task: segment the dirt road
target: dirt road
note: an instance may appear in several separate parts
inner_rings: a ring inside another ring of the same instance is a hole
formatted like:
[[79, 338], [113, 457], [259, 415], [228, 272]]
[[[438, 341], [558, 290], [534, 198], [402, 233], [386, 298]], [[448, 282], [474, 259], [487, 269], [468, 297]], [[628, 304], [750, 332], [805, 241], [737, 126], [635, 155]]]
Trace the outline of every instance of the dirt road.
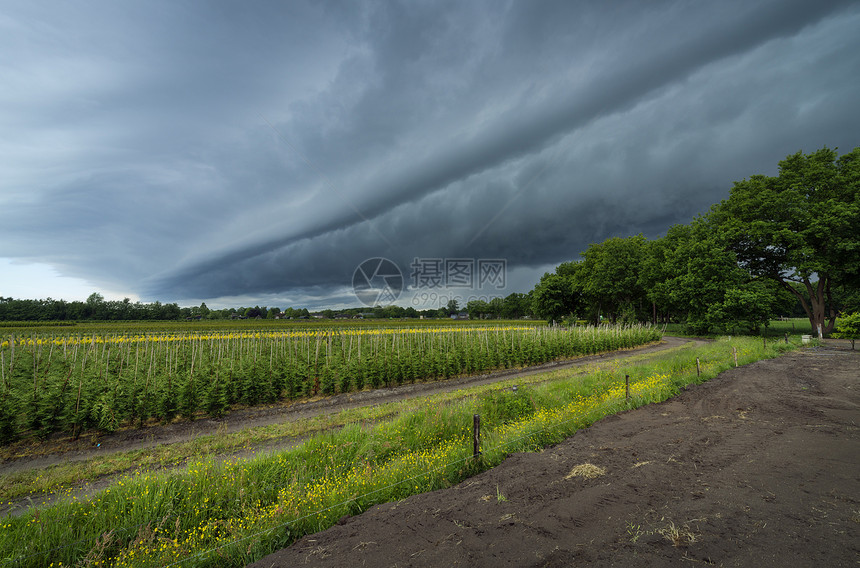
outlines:
[[511, 455], [502, 465], [450, 488], [375, 507], [324, 532], [304, 537], [292, 546], [251, 565], [255, 568], [306, 566], [394, 566], [547, 567], [580, 565], [632, 567], [702, 565], [774, 567], [860, 566], [860, 351], [815, 347], [729, 371], [666, 402], [609, 417], [540, 453]]

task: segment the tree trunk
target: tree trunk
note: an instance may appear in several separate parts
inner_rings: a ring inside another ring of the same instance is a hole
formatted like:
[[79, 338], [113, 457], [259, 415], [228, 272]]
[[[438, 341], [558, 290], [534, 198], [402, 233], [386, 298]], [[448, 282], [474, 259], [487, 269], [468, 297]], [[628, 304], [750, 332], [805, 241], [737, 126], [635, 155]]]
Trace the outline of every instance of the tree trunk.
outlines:
[[788, 282], [781, 279], [779, 281], [784, 287], [798, 298], [810, 322], [813, 334], [821, 336], [830, 334], [835, 326], [836, 312], [832, 305], [829, 276], [820, 274], [819, 279], [815, 286], [806, 277], [801, 282], [807, 290], [809, 301], [799, 292], [790, 286]]

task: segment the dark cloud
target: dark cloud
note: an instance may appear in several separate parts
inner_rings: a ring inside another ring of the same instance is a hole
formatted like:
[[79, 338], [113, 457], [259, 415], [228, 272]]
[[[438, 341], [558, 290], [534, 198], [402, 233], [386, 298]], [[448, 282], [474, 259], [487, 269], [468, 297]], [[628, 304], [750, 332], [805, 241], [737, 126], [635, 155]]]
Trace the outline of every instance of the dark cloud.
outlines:
[[684, 223], [726, 195], [732, 181], [756, 173], [770, 173], [785, 154], [830, 145], [849, 151], [857, 142], [860, 57], [860, 10], [851, 2], [776, 1], [715, 3], [563, 2], [276, 4], [239, 8], [229, 3], [198, 7], [168, 4], [113, 6], [95, 16], [85, 10], [31, 8], [0, 21], [8, 33], [0, 43], [16, 63], [0, 69], [0, 79], [13, 86], [0, 122], [19, 135], [19, 144], [0, 143], [13, 160], [1, 169], [5, 197], [0, 197], [0, 256], [49, 263], [63, 273], [161, 300], [241, 297], [345, 303], [353, 270], [366, 257], [387, 256], [406, 269], [414, 257], [505, 258], [519, 276], [577, 256], [587, 245], [613, 235], [660, 234], [673, 223]]

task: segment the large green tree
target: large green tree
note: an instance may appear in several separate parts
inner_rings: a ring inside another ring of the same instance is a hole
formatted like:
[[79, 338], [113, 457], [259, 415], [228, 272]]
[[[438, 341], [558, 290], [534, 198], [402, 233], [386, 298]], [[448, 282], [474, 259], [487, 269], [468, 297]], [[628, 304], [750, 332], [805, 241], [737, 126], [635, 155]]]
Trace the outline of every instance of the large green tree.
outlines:
[[[810, 154], [796, 153], [779, 162], [778, 176], [755, 175], [733, 185], [728, 199], [712, 207], [709, 219], [725, 239], [728, 250], [735, 254], [739, 265], [753, 276], [771, 279], [798, 298], [814, 329], [823, 334], [831, 332], [840, 309], [832, 291], [836, 288], [856, 289], [860, 280], [860, 157], [860, 147], [838, 158], [836, 151], [826, 147]], [[801, 283], [801, 289], [791, 286], [792, 282]]]
[[532, 292], [532, 309], [536, 316], [546, 320], [559, 322], [568, 317], [577, 313], [582, 308], [581, 295], [576, 285], [576, 273], [581, 263], [576, 262], [567, 262], [557, 267], [555, 273], [545, 273]]
[[581, 253], [583, 260], [576, 274], [576, 281], [585, 298], [589, 303], [597, 319], [604, 314], [614, 323], [622, 313], [631, 314], [628, 319], [635, 319], [635, 311], [642, 305], [646, 295], [639, 282], [641, 263], [646, 250], [646, 239], [641, 234], [625, 238], [612, 237], [600, 243], [590, 245], [587, 250]]
[[664, 238], [649, 242], [641, 266], [639, 282], [657, 312], [657, 305], [666, 318], [685, 322], [689, 331], [696, 333], [731, 332], [739, 328], [754, 332], [783, 310], [790, 310], [791, 298], [786, 308], [786, 299], [769, 280], [752, 276], [738, 265], [736, 255], [727, 248], [721, 236], [705, 218], [698, 218], [688, 225], [674, 225]]

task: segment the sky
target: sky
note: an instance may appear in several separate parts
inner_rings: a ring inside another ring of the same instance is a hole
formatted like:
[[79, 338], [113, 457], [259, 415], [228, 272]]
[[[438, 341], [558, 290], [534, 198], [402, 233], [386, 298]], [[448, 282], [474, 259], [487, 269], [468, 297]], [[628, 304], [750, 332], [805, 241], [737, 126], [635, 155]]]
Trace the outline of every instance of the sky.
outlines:
[[[825, 146], [847, 153], [860, 143], [860, 3], [834, 0], [729, 1], [444, 1], [222, 2], [105, 0], [96, 2], [0, 2], [0, 297], [82, 300], [96, 290], [107, 298], [225, 307], [245, 305], [321, 308], [355, 307], [383, 300], [427, 310], [450, 298], [465, 302], [531, 290], [543, 273], [610, 236], [661, 237], [672, 224], [687, 223], [727, 196], [732, 183], [755, 174], [776, 175], [779, 160], [798, 151], [808, 153]], [[394, 295], [367, 299], [355, 289], [374, 285]]]

